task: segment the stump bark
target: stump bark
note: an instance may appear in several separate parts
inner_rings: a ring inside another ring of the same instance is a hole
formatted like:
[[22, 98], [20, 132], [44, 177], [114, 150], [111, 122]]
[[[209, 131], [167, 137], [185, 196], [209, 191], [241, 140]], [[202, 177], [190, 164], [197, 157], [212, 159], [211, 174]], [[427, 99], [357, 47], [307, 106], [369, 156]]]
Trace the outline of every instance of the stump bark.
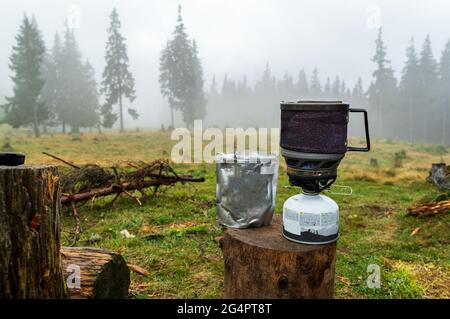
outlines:
[[273, 219], [272, 225], [260, 228], [240, 229], [228, 229], [221, 243], [224, 257], [225, 271], [225, 298], [260, 298], [269, 299], [282, 298], [286, 299], [313, 298], [333, 298], [336, 255], [336, 243], [321, 245], [307, 245], [299, 244], [289, 241], [282, 236], [282, 223], [279, 217]]
[[10, 167], [0, 166], [0, 298], [64, 298], [68, 296], [63, 277], [60, 254], [60, 189], [57, 168], [52, 166], [26, 166]]
[[[130, 283], [130, 271], [124, 259], [121, 255], [103, 249], [76, 247], [63, 247], [61, 250], [62, 260], [64, 272], [64, 276], [68, 285], [71, 299], [113, 299], [126, 298], [128, 295], [128, 291]], [[77, 278], [79, 285], [77, 288]]]

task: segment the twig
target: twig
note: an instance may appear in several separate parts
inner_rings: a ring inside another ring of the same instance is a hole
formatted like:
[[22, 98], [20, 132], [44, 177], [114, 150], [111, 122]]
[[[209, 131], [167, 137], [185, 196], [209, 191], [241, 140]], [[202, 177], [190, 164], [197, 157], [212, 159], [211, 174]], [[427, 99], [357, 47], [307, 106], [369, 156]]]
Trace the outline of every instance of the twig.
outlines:
[[[112, 167], [113, 171], [114, 171], [117, 182], [119, 186], [125, 194], [126, 194], [130, 197], [136, 200], [136, 202], [140, 205], [138, 206], [142, 206], [142, 202], [136, 197], [134, 196], [124, 188], [120, 180], [119, 174], [118, 173], [116, 167]], [[119, 192], [118, 194], [120, 194]]]
[[42, 152], [42, 154], [46, 155], [53, 158], [66, 164], [67, 165], [71, 166], [71, 167], [76, 169], [80, 169], [81, 168], [64, 160], [58, 157], [53, 155], [46, 152]]

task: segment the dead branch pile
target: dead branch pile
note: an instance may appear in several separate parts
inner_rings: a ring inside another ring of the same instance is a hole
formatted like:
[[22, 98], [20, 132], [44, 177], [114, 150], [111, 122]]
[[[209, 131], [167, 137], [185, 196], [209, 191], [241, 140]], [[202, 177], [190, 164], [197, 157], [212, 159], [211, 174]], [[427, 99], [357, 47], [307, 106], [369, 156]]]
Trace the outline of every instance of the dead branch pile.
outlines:
[[115, 194], [116, 198], [123, 193], [136, 199], [139, 204], [141, 199], [131, 196], [130, 192], [136, 190], [145, 198], [146, 194], [144, 189], [152, 188], [155, 194], [161, 186], [166, 186], [173, 185], [177, 183], [196, 182], [203, 182], [205, 178], [195, 178], [190, 175], [184, 174], [177, 174], [172, 168], [167, 161], [161, 160], [157, 160], [150, 163], [127, 163], [133, 170], [118, 172], [123, 169], [116, 167], [112, 167], [108, 169], [95, 165], [90, 164], [79, 168], [78, 170], [71, 170], [66, 174], [62, 174], [61, 181], [63, 192], [61, 202], [64, 206], [73, 203], [80, 202]]
[[418, 216], [427, 216], [436, 215], [442, 213], [449, 212], [450, 210], [450, 200], [443, 200], [445, 201], [441, 201], [428, 204], [414, 206], [410, 208], [408, 208], [407, 213], [407, 215]]
[[[204, 178], [195, 178], [191, 175], [187, 174], [177, 174], [167, 160], [156, 160], [150, 163], [140, 162], [127, 162], [125, 166], [116, 166], [108, 168], [93, 164], [89, 164], [81, 166], [77, 166], [51, 154], [43, 153], [56, 159], [71, 167], [67, 170], [60, 170], [60, 179], [62, 190], [61, 203], [62, 205], [71, 207], [72, 215], [76, 222], [74, 239], [73, 244], [78, 239], [81, 232], [81, 228], [76, 206], [76, 203], [84, 202], [111, 195], [116, 195], [109, 204], [112, 204], [122, 193], [134, 199], [141, 206], [143, 201], [147, 197], [146, 190], [152, 188], [154, 194], [163, 186], [171, 186], [179, 183], [204, 182]], [[140, 197], [133, 195], [134, 190], [140, 193]]]

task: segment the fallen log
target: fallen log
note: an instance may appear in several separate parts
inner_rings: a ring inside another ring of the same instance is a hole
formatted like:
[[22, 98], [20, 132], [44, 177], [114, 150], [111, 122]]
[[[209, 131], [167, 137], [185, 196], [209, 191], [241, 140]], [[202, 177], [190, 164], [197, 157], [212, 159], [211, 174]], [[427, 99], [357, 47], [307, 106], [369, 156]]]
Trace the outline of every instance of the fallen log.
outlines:
[[69, 205], [76, 202], [86, 201], [95, 198], [102, 197], [115, 194], [119, 194], [135, 190], [139, 190], [154, 186], [157, 187], [157, 186], [172, 185], [179, 182], [181, 183], [190, 182], [203, 182], [206, 180], [203, 178], [194, 178], [188, 175], [180, 175], [176, 176], [161, 176], [157, 179], [149, 180], [141, 180], [134, 182], [124, 183], [120, 185], [118, 184], [114, 184], [104, 188], [73, 194], [63, 194], [61, 197], [61, 205]]
[[119, 299], [128, 297], [128, 291], [130, 283], [130, 271], [123, 257], [119, 254], [102, 249], [83, 247], [62, 247], [61, 252], [64, 275], [69, 291], [71, 299]]

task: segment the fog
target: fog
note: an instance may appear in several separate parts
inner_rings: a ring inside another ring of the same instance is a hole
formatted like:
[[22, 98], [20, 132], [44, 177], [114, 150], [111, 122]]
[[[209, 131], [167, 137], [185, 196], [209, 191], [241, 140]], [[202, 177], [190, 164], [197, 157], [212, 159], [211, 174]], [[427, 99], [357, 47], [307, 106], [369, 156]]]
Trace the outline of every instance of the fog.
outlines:
[[[80, 26], [76, 34], [82, 53], [93, 65], [99, 83], [105, 63], [104, 59], [105, 45], [110, 13], [114, 6], [118, 10], [122, 24], [122, 33], [127, 39], [131, 69], [136, 80], [136, 92], [137, 98], [133, 104], [141, 115], [137, 121], [126, 118], [126, 127], [160, 127], [161, 123], [170, 123], [169, 108], [160, 93], [158, 81], [159, 56], [175, 27], [178, 3], [182, 5], [184, 22], [189, 36], [196, 39], [204, 71], [205, 89], [209, 88], [211, 79], [214, 73], [220, 88], [224, 75], [237, 81], [246, 75], [251, 86], [261, 77], [267, 62], [276, 78], [280, 80], [286, 71], [295, 78], [303, 67], [309, 76], [316, 65], [319, 69], [322, 84], [328, 75], [332, 80], [336, 75], [342, 76], [351, 89], [360, 75], [363, 80], [365, 90], [370, 82], [375, 65], [371, 61], [374, 51], [374, 43], [380, 25], [383, 29], [383, 36], [387, 49], [388, 56], [396, 73], [397, 78], [405, 60], [405, 50], [411, 37], [415, 38], [419, 48], [426, 34], [430, 34], [435, 58], [439, 56], [450, 36], [450, 2], [445, 0], [424, 1], [420, 0], [375, 1], [355, 0], [346, 1], [256, 0], [231, 1], [227, 0], [148, 1], [142, 0], [87, 0], [73, 1], [51, 0], [16, 0], [2, 2], [0, 14], [0, 102], [11, 93], [12, 87], [8, 65], [12, 47], [24, 12], [34, 15], [43, 34], [47, 48], [51, 48], [55, 31], [62, 33], [69, 6], [78, 5], [81, 11]], [[176, 125], [182, 125], [181, 117], [177, 115]], [[378, 22], [377, 9], [380, 13]]]

